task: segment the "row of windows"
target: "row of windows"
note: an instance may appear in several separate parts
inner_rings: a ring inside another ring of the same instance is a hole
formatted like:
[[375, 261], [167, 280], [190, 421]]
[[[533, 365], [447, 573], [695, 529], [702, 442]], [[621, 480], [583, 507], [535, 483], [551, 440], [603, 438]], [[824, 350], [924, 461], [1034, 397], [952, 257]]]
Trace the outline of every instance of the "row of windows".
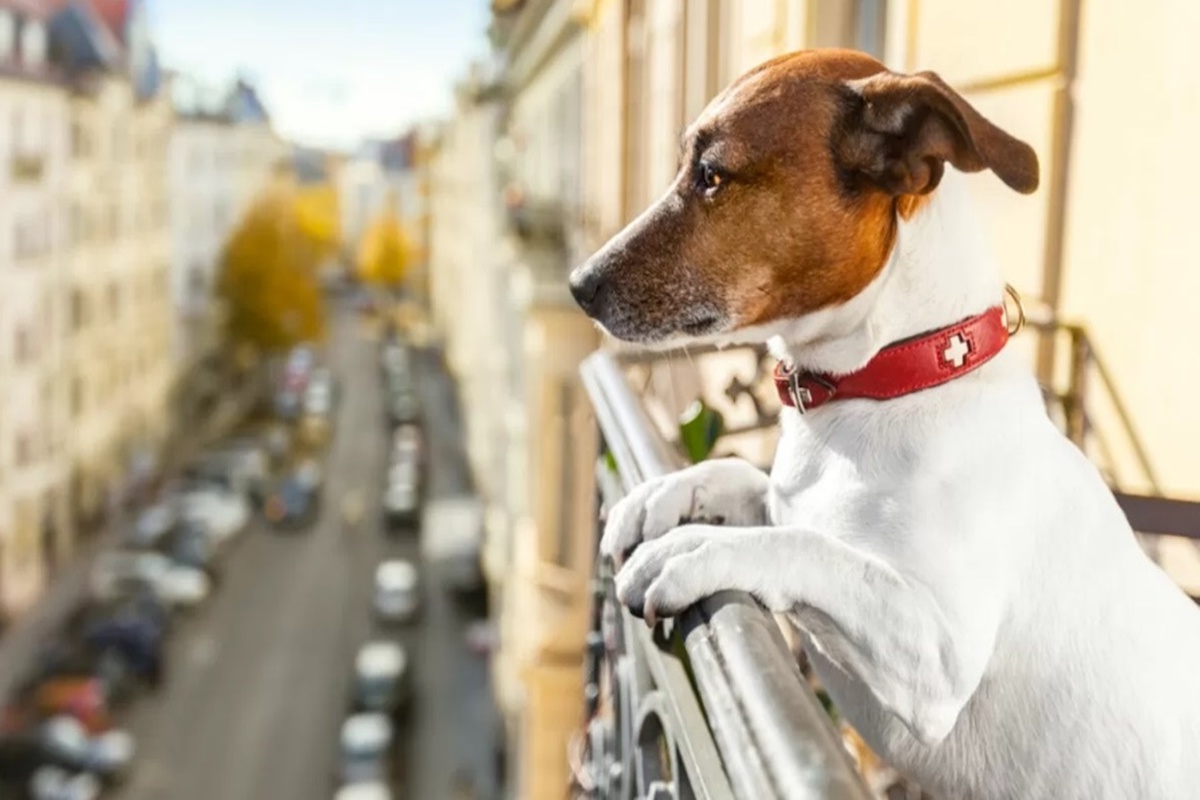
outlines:
[[[69, 239], [72, 244], [118, 240], [122, 236], [153, 231], [167, 226], [169, 209], [164, 198], [122, 210], [117, 204], [111, 204], [88, 212], [79, 204], [71, 205]], [[52, 210], [44, 209], [18, 216], [14, 221], [12, 231], [12, 258], [18, 262], [50, 254], [59, 247], [59, 239], [55, 230], [55, 217]], [[213, 211], [216, 224], [219, 228], [227, 221], [228, 213], [222, 204]]]
[[131, 158], [135, 159], [152, 158], [165, 163], [167, 153], [168, 129], [138, 131], [130, 129], [126, 121], [114, 123], [107, 131], [97, 131], [94, 127], [86, 125], [83, 120], [76, 119], [72, 122], [70, 135], [71, 155], [76, 158], [88, 158], [101, 155], [100, 148], [105, 144], [109, 145], [103, 154], [115, 162], [123, 162]]
[[155, 374], [154, 365], [164, 363], [169, 357], [165, 337], [147, 340], [139, 351], [128, 354], [122, 363], [112, 363], [99, 375], [88, 381], [77, 375], [71, 380], [70, 405], [70, 415], [74, 420], [96, 408], [106, 408], [114, 406], [118, 393], [133, 390], [139, 382]]
[[92, 324], [107, 320], [115, 320], [120, 318], [124, 309], [141, 303], [168, 304], [169, 300], [169, 272], [165, 268], [153, 275], [144, 276], [140, 281], [127, 283], [123, 286], [115, 281], [108, 284], [98, 297], [90, 297], [83, 289], [75, 288], [71, 292], [69, 325], [72, 332], [78, 332]]

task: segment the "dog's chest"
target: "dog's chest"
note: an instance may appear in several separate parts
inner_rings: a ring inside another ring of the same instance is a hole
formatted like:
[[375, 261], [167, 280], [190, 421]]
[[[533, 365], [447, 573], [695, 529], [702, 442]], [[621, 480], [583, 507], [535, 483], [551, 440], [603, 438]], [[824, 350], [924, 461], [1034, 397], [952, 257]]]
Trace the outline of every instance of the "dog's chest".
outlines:
[[856, 433], [853, 426], [841, 426], [836, 430], [814, 426], [800, 420], [790, 423], [785, 420], [772, 469], [768, 508], [773, 525], [796, 525], [831, 536], [860, 540], [879, 530], [901, 531], [910, 527], [912, 510], [906, 502], [911, 471], [904, 466], [903, 448], [898, 452], [891, 443], [881, 442], [873, 446], [869, 437]]

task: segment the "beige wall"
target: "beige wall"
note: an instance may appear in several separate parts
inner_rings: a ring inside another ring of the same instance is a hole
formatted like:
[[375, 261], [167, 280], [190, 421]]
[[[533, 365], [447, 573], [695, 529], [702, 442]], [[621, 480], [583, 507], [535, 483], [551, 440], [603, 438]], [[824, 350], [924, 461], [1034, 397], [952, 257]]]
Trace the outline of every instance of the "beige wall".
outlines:
[[171, 112], [165, 97], [137, 104], [130, 84], [119, 77], [98, 77], [95, 89], [71, 98], [72, 147], [68, 195], [70, 206], [68, 348], [72, 470], [77, 474], [76, 502], [87, 515], [100, 511], [106, 489], [122, 479], [133, 447], [156, 447], [165, 435], [168, 393], [173, 379], [169, 346], [171, 336], [170, 251], [166, 161]]
[[1085, 320], [1130, 409], [1167, 493], [1200, 497], [1200, 358], [1187, 351], [1200, 340], [1200, 318], [1195, 305], [1200, 293], [1200, 271], [1193, 245], [1197, 222], [1196, 186], [1200, 186], [1200, 163], [1193, 154], [1200, 117], [1200, 54], [1195, 35], [1200, 29], [1200, 4], [1187, 0], [1165, 0], [1150, 4], [1089, 3], [1081, 20], [1075, 120], [1068, 189], [1061, 309], [1065, 316]]
[[[973, 191], [1008, 279], [1027, 295], [1043, 299], [1065, 319], [1084, 323], [1130, 414], [1163, 489], [1169, 494], [1200, 497], [1200, 471], [1195, 453], [1200, 444], [1200, 420], [1191, 401], [1200, 386], [1200, 359], [1181, 360], [1181, 346], [1200, 337], [1200, 323], [1189, 307], [1200, 281], [1187, 245], [1193, 221], [1191, 193], [1200, 169], [1186, 154], [1200, 111], [1200, 55], [1191, 36], [1200, 21], [1200, 6], [1187, 0], [1169, 0], [1157, 4], [1091, 3], [1081, 9], [1071, 0], [1018, 0], [1008, 3], [963, 3], [956, 0], [909, 0], [897, 4], [889, 26], [889, 61], [894, 67], [936, 70], [963, 91], [984, 114], [1036, 147], [1043, 179], [1036, 195], [1020, 197], [986, 174], [972, 179]], [[1138, 466], [1125, 429], [1103, 391], [1093, 391], [1088, 406], [1113, 458], [1093, 452], [1127, 489], [1148, 490], [1151, 486]], [[1034, 357], [1032, 339], [1020, 343]], [[1066, 364], [1058, 357], [1056, 375], [1061, 376]], [[1091, 388], [1100, 390], [1096, 374], [1091, 375]]]
[[68, 433], [63, 390], [63, 291], [66, 278], [64, 250], [67, 94], [53, 82], [0, 77], [0, 224], [0, 381], [5, 397], [0, 413], [0, 614], [17, 614], [29, 606], [41, 591], [47, 569], [43, 556], [63, 557], [70, 548], [70, 527], [62, 503], [66, 478]]

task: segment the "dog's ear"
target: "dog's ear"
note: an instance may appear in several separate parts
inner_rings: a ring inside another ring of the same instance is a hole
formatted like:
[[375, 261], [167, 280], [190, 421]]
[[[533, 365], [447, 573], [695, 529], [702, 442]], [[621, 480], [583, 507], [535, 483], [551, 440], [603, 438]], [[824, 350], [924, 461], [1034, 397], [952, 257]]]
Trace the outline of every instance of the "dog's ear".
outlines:
[[1031, 147], [992, 124], [932, 71], [911, 75], [884, 72], [848, 83], [847, 112], [833, 146], [841, 167], [862, 175], [886, 191], [896, 196], [928, 193], [938, 186], [946, 162], [967, 173], [990, 168], [1003, 182], [1020, 193], [1031, 193], [1037, 188], [1039, 176], [1037, 156]]

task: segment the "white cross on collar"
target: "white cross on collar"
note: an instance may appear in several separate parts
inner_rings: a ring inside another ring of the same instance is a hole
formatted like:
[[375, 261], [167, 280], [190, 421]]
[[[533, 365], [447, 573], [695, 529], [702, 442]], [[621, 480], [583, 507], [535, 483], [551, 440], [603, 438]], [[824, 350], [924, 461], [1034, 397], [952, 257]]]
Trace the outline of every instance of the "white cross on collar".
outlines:
[[948, 345], [942, 354], [945, 361], [956, 368], [960, 368], [965, 364], [967, 356], [971, 351], [971, 347], [961, 334], [956, 333], [949, 338]]

